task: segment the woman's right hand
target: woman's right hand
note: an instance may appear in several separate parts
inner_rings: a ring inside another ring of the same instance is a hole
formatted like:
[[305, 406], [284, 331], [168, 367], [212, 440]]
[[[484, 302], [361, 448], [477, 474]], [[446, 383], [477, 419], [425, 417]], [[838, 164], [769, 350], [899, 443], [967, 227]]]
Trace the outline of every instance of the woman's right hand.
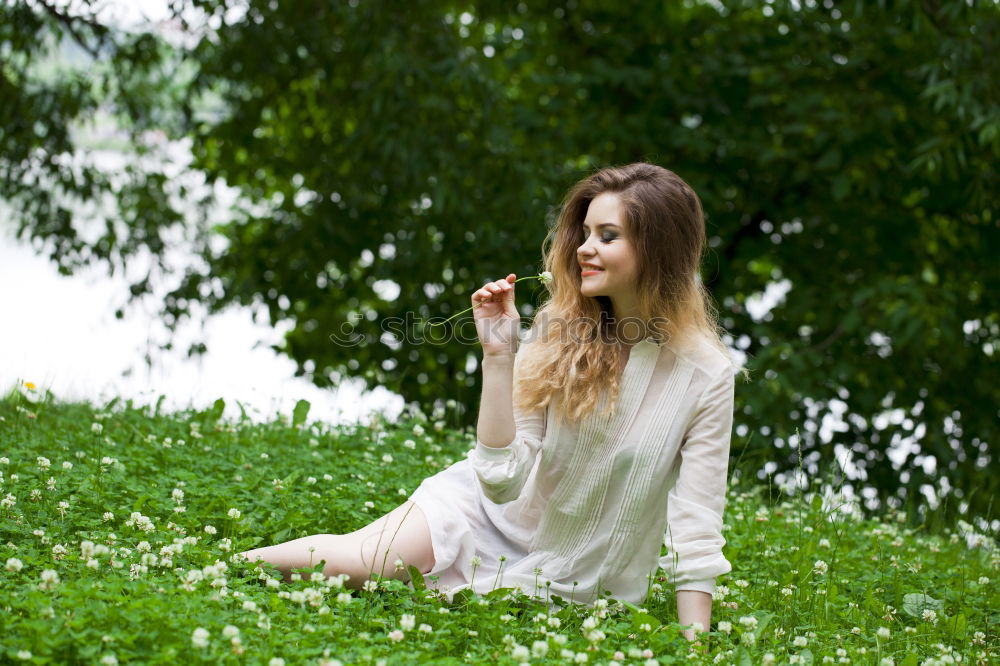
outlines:
[[515, 274], [511, 273], [506, 278], [487, 283], [472, 295], [473, 314], [480, 342], [486, 355], [512, 353], [516, 353], [520, 326], [520, 316], [515, 305], [514, 288]]

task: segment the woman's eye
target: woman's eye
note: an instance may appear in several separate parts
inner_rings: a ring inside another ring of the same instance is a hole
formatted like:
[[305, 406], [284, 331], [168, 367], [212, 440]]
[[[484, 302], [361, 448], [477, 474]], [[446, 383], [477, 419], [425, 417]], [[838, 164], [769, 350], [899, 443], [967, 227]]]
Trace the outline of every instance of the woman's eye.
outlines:
[[606, 235], [601, 239], [603, 243], [608, 243], [610, 242], [616, 238], [616, 236], [612, 234], [608, 234], [610, 235]]

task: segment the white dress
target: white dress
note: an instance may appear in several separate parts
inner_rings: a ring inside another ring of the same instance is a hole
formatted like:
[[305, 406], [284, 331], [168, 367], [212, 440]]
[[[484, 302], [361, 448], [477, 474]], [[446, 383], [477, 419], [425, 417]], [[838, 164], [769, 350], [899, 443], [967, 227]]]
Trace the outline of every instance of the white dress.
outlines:
[[[602, 592], [641, 606], [660, 566], [675, 590], [715, 591], [715, 578], [733, 569], [721, 551], [726, 542], [721, 533], [734, 406], [735, 370], [731, 360], [706, 342], [685, 351], [647, 339], [633, 346], [624, 370], [619, 404], [608, 419], [592, 416], [575, 425], [559, 424], [549, 408], [524, 413], [515, 407], [516, 436], [508, 447], [490, 448], [478, 441], [466, 458], [425, 479], [409, 498], [422, 509], [429, 523], [436, 564], [424, 579], [451, 598], [461, 589], [470, 588], [483, 595], [498, 587], [517, 587], [525, 594], [549, 600], [555, 594], [567, 601], [592, 605]], [[663, 544], [668, 554], [659, 556]]]

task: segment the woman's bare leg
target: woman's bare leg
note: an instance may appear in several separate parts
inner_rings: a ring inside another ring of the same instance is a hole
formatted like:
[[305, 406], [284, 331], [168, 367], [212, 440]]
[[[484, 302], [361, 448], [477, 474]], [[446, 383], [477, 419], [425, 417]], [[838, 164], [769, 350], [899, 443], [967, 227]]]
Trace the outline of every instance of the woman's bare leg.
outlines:
[[325, 561], [323, 573], [329, 577], [344, 573], [350, 576], [344, 584], [358, 590], [374, 571], [383, 577], [409, 581], [409, 574], [405, 569], [397, 571], [394, 563], [400, 558], [406, 566], [412, 565], [425, 574], [435, 566], [429, 527], [425, 515], [415, 503], [408, 501], [362, 528], [345, 535], [319, 534], [305, 537], [275, 545], [254, 549], [243, 553], [251, 562], [266, 561], [281, 571], [288, 582], [292, 569], [314, 566], [321, 561]]

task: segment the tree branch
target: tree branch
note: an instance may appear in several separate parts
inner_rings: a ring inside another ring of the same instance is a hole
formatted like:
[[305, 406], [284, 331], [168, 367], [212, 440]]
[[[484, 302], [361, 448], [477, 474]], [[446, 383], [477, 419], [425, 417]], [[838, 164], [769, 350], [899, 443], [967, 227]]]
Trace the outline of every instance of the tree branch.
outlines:
[[84, 17], [76, 16], [69, 16], [61, 12], [54, 6], [43, 0], [37, 0], [49, 15], [57, 20], [67, 31], [77, 44], [95, 59], [100, 57], [99, 51], [91, 46], [76, 29], [76, 23], [82, 23], [88, 26], [97, 36], [99, 42], [103, 42], [103, 37], [108, 31], [107, 27]]

